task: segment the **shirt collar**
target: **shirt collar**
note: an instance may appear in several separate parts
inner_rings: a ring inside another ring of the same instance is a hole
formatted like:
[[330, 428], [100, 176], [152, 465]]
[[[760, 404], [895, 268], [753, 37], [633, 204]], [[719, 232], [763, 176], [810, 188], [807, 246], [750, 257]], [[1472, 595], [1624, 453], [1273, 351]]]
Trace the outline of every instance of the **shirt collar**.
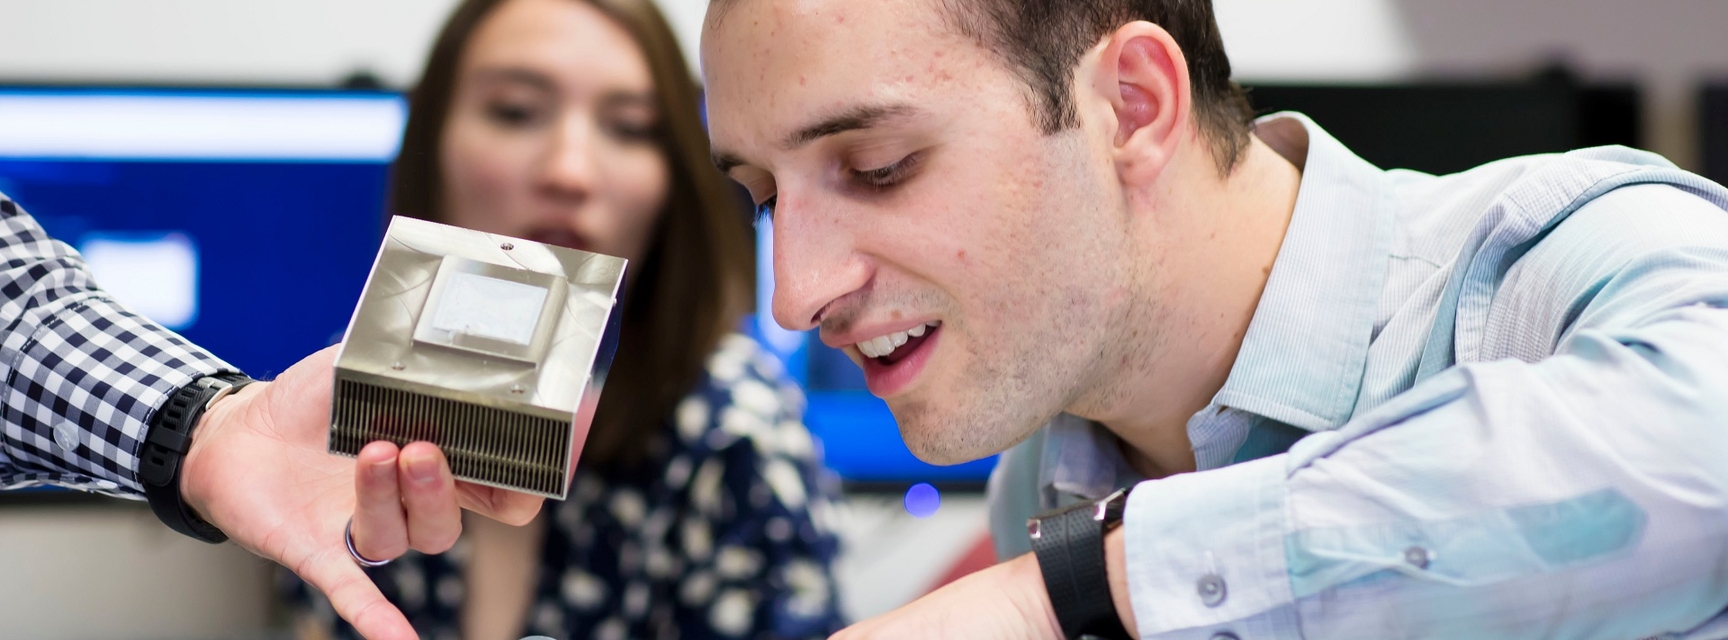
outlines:
[[[1390, 195], [1384, 172], [1355, 155], [1304, 115], [1284, 112], [1256, 120], [1258, 137], [1303, 168], [1296, 205], [1277, 258], [1227, 380], [1211, 404], [1189, 420], [1190, 440], [1202, 469], [1225, 465], [1246, 439], [1256, 414], [1310, 431], [1337, 428], [1352, 414], [1363, 376], [1391, 242]], [[1095, 498], [1140, 479], [1121, 455], [1118, 439], [1099, 424], [1064, 413], [1047, 425], [1043, 434], [1039, 482], [1043, 507], [1050, 508], [1078, 498]]]
[[1299, 191], [1290, 224], [1235, 361], [1213, 405], [1244, 410], [1310, 431], [1337, 428], [1352, 414], [1361, 385], [1387, 265], [1392, 229], [1391, 191], [1384, 172], [1353, 153], [1304, 115], [1289, 112], [1265, 116], [1254, 123], [1261, 139], [1303, 168]]

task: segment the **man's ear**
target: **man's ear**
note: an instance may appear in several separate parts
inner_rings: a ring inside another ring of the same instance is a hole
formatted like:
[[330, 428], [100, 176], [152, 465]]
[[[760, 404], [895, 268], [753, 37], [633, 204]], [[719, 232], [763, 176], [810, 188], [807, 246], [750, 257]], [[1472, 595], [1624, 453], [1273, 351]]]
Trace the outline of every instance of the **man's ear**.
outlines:
[[1122, 26], [1112, 33], [1104, 43], [1093, 90], [1109, 101], [1115, 119], [1114, 158], [1119, 173], [1127, 184], [1144, 184], [1161, 173], [1175, 155], [1187, 130], [1192, 110], [1192, 96], [1185, 56], [1170, 34], [1157, 24], [1137, 20]]

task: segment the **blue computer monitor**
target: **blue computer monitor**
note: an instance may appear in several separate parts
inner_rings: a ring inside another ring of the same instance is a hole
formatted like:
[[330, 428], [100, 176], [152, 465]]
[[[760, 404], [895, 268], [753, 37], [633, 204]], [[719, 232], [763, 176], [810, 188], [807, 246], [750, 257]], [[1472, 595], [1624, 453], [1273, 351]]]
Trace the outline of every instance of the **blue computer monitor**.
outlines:
[[[345, 328], [382, 236], [387, 166], [395, 156], [406, 114], [402, 96], [388, 92], [329, 90], [0, 87], [0, 190], [18, 201], [54, 235], [83, 251], [101, 287], [256, 377], [278, 373], [312, 351], [335, 343]], [[856, 483], [976, 482], [985, 479], [993, 460], [940, 468], [920, 462], [908, 452], [886, 407], [865, 390], [855, 366], [811, 336], [780, 331], [765, 314], [746, 321], [747, 329], [775, 349], [808, 392], [807, 424], [824, 443], [827, 462], [846, 480]], [[764, 309], [771, 295], [770, 250], [763, 246], [761, 275]]]
[[335, 343], [345, 328], [380, 241], [386, 167], [395, 154], [406, 112], [401, 97], [392, 93], [310, 90], [195, 90], [60, 88], [0, 88], [0, 190], [15, 199], [53, 235], [80, 249], [103, 289], [255, 376], [275, 375], [312, 351]]

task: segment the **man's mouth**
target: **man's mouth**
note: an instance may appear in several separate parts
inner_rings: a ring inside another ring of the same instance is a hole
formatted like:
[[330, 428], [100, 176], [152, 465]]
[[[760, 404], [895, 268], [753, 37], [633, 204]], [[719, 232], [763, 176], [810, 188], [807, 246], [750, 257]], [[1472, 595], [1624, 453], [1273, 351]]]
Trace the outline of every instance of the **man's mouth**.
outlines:
[[907, 330], [894, 332], [859, 342], [853, 346], [866, 358], [884, 365], [894, 365], [918, 349], [942, 324], [938, 321], [933, 321]]

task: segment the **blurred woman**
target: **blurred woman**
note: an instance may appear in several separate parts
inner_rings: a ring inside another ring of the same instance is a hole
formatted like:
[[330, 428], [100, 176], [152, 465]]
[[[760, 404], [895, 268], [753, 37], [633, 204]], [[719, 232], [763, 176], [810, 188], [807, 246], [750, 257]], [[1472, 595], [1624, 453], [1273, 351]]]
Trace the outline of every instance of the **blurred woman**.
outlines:
[[[410, 113], [390, 192], [392, 213], [628, 258], [619, 349], [566, 502], [550, 502], [537, 523], [520, 529], [469, 518], [462, 543], [443, 557], [411, 554], [370, 574], [426, 638], [515, 639], [529, 632], [563, 638], [821, 638], [841, 627], [830, 568], [837, 542], [826, 525], [832, 488], [801, 419], [802, 397], [775, 361], [751, 340], [732, 332], [751, 300], [752, 246], [744, 203], [713, 168], [698, 111], [698, 91], [668, 26], [649, 0], [470, 0], [461, 4], [444, 27], [411, 100]], [[304, 605], [300, 628], [310, 635], [352, 636], [315, 596], [296, 591]]]

